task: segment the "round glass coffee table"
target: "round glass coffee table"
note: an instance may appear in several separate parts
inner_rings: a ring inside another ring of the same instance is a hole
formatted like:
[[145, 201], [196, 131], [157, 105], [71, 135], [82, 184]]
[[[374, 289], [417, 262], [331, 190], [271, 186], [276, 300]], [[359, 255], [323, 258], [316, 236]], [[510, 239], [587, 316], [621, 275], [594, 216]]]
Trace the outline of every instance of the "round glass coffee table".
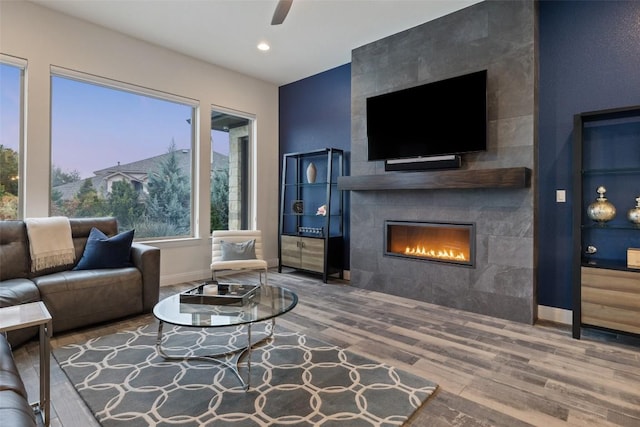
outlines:
[[[297, 295], [288, 289], [275, 286], [258, 285], [251, 297], [244, 301], [239, 301], [233, 304], [220, 304], [181, 302], [181, 294], [173, 295], [158, 302], [153, 309], [153, 314], [159, 321], [156, 347], [157, 353], [166, 360], [205, 360], [220, 364], [232, 370], [245, 390], [249, 389], [251, 373], [251, 349], [256, 345], [272, 337], [274, 330], [276, 317], [288, 312], [294, 308], [298, 301]], [[202, 355], [169, 355], [162, 346], [163, 336], [163, 327], [165, 323], [182, 327], [205, 328], [215, 328], [246, 325], [246, 345], [241, 345], [229, 351], [219, 353]], [[271, 320], [271, 325], [266, 327], [266, 332], [258, 339], [252, 339], [252, 325], [257, 322], [262, 322]], [[238, 363], [246, 352], [248, 373], [246, 383], [238, 371]], [[233, 355], [232, 362], [226, 360]]]

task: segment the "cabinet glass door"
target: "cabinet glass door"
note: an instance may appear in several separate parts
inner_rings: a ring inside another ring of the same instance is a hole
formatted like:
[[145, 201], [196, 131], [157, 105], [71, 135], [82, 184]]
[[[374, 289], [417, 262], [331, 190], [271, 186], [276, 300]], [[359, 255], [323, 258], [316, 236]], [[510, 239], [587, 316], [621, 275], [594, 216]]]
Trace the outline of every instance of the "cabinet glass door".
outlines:
[[[640, 196], [640, 116], [619, 119], [603, 120], [585, 122], [582, 131], [583, 140], [582, 201], [582, 238], [583, 264], [605, 264], [626, 263], [627, 248], [640, 246], [640, 227], [627, 219], [627, 212], [636, 205], [635, 197]], [[602, 202], [598, 189], [605, 190], [604, 198], [615, 207], [616, 215], [612, 220], [604, 222], [595, 221], [588, 214], [590, 205], [594, 210]]]

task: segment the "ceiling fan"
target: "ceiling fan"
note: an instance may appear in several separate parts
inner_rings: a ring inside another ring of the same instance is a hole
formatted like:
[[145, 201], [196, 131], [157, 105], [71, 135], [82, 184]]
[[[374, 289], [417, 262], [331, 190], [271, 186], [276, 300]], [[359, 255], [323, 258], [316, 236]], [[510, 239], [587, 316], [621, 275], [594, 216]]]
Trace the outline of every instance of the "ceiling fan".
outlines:
[[292, 4], [293, 0], [279, 0], [277, 4], [272, 18], [271, 25], [279, 25], [283, 23], [289, 11]]

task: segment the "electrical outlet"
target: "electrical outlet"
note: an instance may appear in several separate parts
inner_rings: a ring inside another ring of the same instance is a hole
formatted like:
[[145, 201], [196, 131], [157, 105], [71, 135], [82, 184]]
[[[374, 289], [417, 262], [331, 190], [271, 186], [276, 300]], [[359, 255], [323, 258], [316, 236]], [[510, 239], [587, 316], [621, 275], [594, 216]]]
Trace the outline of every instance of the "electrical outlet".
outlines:
[[561, 203], [565, 203], [566, 201], [566, 190], [556, 190], [556, 202]]

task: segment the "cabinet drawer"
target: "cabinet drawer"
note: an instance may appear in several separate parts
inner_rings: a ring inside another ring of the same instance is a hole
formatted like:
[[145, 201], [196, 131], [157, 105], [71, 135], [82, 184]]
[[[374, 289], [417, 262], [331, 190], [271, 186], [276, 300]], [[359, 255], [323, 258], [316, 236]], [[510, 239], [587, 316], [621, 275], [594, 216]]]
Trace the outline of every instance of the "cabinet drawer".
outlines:
[[640, 333], [640, 273], [625, 271], [581, 267], [582, 323], [635, 333]]

